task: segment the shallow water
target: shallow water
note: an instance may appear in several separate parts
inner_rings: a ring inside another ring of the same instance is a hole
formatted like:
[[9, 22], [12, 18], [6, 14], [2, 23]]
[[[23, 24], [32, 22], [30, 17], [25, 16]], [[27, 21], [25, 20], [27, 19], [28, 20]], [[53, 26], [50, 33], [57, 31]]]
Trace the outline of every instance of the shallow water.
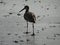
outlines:
[[[3, 0], [4, 3], [0, 3], [0, 45], [60, 45], [60, 4], [59, 6], [60, 2], [59, 0]], [[32, 32], [32, 25], [33, 24], [29, 23], [29, 32], [31, 33], [27, 34], [24, 34], [25, 31], [26, 33], [26, 27], [27, 29], [26, 24], [26, 22], [23, 17], [24, 11], [20, 13], [19, 13], [19, 12], [24, 6], [25, 5], [29, 5], [30, 7], [30, 11], [34, 12], [36, 16], [37, 20], [36, 18], [35, 28], [34, 26], [35, 36], [31, 36]], [[18, 13], [20, 14], [18, 15], [17, 16]]]

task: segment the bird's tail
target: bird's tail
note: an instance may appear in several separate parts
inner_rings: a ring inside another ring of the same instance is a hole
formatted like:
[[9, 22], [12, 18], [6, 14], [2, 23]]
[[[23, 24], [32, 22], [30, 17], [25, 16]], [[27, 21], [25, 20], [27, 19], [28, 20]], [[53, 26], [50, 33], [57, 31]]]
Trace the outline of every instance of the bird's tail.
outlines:
[[35, 21], [32, 22], [35, 23]]

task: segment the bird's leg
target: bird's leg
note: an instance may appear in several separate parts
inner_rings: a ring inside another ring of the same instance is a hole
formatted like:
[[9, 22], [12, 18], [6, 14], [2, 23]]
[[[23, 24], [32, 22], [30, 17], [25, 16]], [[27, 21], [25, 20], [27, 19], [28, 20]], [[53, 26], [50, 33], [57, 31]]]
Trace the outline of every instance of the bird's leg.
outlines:
[[28, 21], [27, 23], [27, 33], [28, 31]]
[[32, 23], [33, 30], [33, 34], [30, 36], [35, 36], [34, 29], [34, 23]]
[[26, 34], [31, 33], [29, 32], [28, 31], [28, 20], [27, 23], [27, 31], [23, 33]]
[[27, 24], [27, 29], [26, 34], [28, 34], [28, 21]]

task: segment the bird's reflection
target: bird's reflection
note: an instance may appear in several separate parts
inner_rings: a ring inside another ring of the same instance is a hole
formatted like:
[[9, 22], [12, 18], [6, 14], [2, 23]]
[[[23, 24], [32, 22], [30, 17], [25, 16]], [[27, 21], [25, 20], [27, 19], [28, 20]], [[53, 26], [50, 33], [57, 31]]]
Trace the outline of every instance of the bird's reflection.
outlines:
[[35, 40], [35, 36], [31, 36], [27, 34], [26, 35], [26, 44], [29, 45], [36, 45]]

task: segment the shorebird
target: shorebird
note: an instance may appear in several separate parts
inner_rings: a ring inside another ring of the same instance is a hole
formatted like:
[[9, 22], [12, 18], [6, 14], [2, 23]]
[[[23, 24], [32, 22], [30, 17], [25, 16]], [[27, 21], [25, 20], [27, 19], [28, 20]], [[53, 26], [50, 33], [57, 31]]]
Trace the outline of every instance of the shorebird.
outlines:
[[34, 30], [34, 24], [36, 20], [36, 17], [34, 13], [30, 12], [29, 11], [29, 6], [27, 5], [25, 6], [24, 7], [24, 8], [18, 12], [20, 12], [24, 10], [25, 9], [26, 10], [24, 14], [24, 19], [26, 20], [27, 24], [27, 29], [26, 34], [30, 33], [28, 31], [28, 22], [31, 22], [32, 23], [33, 31], [32, 36], [34, 36], [35, 35]]

